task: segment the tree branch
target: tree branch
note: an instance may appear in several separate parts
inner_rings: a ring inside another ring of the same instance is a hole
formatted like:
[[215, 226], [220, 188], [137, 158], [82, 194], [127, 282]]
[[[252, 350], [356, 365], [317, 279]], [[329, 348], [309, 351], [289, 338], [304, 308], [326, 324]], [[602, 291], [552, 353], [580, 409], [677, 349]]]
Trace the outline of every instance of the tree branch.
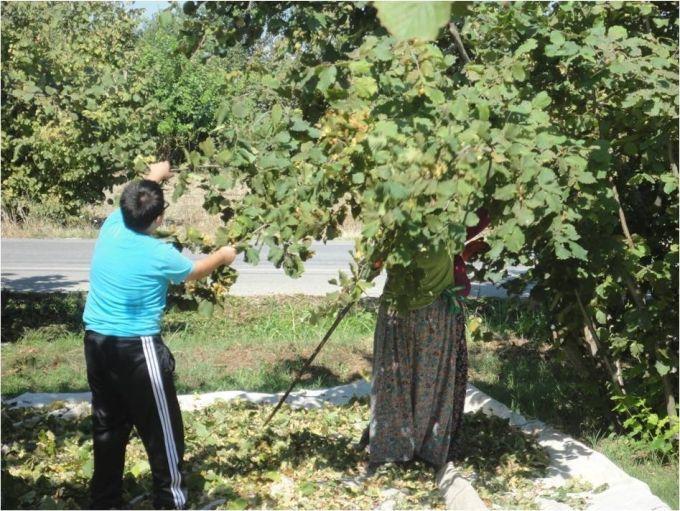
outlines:
[[624, 211], [623, 210], [616, 185], [610, 176], [611, 189], [618, 206], [618, 213], [621, 226], [625, 237], [628, 244], [630, 248], [634, 248], [634, 243], [631, 236], [628, 226]]
[[454, 42], [458, 50], [462, 57], [465, 64], [472, 62], [466, 51], [456, 26], [453, 21], [449, 23], [449, 30], [452, 35], [454, 39]]
[[[611, 189], [618, 206], [618, 214], [621, 226], [627, 243], [630, 249], [634, 249], [634, 242], [630, 233], [626, 217], [624, 212], [622, 206], [616, 185], [610, 176]], [[623, 270], [622, 275], [623, 279], [636, 304], [639, 309], [643, 309], [645, 304], [641, 293], [629, 275]]]

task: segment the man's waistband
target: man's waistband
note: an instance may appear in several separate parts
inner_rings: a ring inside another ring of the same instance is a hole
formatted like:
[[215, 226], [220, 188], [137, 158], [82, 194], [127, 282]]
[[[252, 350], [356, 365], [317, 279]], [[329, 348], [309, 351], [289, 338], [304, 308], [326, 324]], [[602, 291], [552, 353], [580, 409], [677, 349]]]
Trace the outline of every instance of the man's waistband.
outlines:
[[162, 338], [160, 333], [146, 335], [124, 336], [110, 335], [104, 334], [91, 330], [86, 330], [85, 333], [86, 338], [90, 338], [100, 340], [109, 340], [121, 342], [140, 342], [144, 338], [151, 338], [155, 340], [160, 340]]

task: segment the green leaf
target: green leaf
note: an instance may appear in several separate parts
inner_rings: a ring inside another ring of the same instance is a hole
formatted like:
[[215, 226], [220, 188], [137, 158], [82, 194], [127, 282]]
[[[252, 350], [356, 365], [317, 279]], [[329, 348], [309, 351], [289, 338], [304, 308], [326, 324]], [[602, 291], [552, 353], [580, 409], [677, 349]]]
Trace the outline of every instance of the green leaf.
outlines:
[[364, 59], [356, 61], [350, 61], [349, 66], [350, 72], [354, 75], [361, 75], [370, 73], [371, 69], [371, 63]]
[[526, 78], [526, 74], [523, 66], [519, 63], [516, 63], [512, 65], [511, 70], [513, 78], [517, 81], [524, 81]]
[[309, 481], [306, 481], [301, 484], [299, 488], [300, 493], [304, 496], [308, 496], [312, 494], [316, 491], [317, 491], [317, 486], [313, 483]]
[[671, 367], [662, 362], [658, 360], [657, 360], [654, 366], [656, 370], [660, 376], [664, 376], [669, 373]]
[[294, 117], [292, 120], [292, 124], [290, 128], [291, 131], [300, 132], [307, 132], [311, 127], [309, 123], [299, 117]]
[[353, 83], [355, 91], [359, 97], [365, 98], [369, 98], [378, 92], [378, 87], [377, 83], [374, 78], [370, 77], [360, 77], [355, 79]]
[[94, 469], [94, 457], [90, 457], [82, 464], [81, 469], [81, 473], [84, 478], [89, 479], [92, 477]]
[[279, 267], [284, 257], [284, 250], [277, 246], [270, 246], [269, 249], [267, 259], [271, 262], [276, 266]]
[[316, 88], [324, 93], [335, 81], [337, 72], [335, 65], [331, 65], [323, 68], [319, 73], [319, 79]]
[[231, 110], [234, 117], [239, 118], [245, 118], [247, 115], [247, 111], [246, 107], [243, 102], [239, 101], [237, 101], [232, 105]]
[[509, 251], [517, 253], [523, 248], [525, 241], [525, 237], [523, 232], [516, 226], [511, 229], [509, 233], [505, 239], [506, 247]]
[[552, 31], [549, 36], [549, 38], [552, 44], [556, 46], [560, 46], [564, 44], [565, 42], [565, 38], [563, 34], [561, 32], [557, 31]]
[[274, 76], [270, 74], [265, 74], [262, 78], [262, 84], [272, 89], [277, 89], [280, 85], [280, 81]]
[[436, 88], [431, 87], [427, 86], [429, 87], [425, 87], [425, 95], [431, 100], [433, 104], [437, 105], [441, 104], [445, 102], [445, 97], [444, 93], [440, 90]]
[[378, 231], [380, 226], [380, 222], [374, 221], [376, 222], [371, 222], [364, 225], [362, 232], [362, 236], [366, 238], [371, 238], [376, 235]]
[[397, 201], [407, 198], [409, 194], [408, 190], [405, 186], [400, 183], [394, 181], [386, 183], [386, 188], [391, 198]]
[[634, 341], [630, 344], [629, 348], [631, 353], [635, 358], [639, 359], [642, 354], [644, 351], [644, 347], [640, 342]]
[[223, 103], [219, 108], [216, 114], [216, 118], [217, 124], [222, 124], [227, 115], [230, 111], [232, 107], [227, 103]]
[[490, 113], [488, 104], [484, 103], [481, 103], [477, 105], [478, 116], [479, 120], [484, 121], [488, 121], [489, 119], [489, 115]]
[[226, 509], [231, 510], [243, 510], [248, 509], [249, 505], [247, 500], [242, 498], [237, 498], [229, 501], [226, 505]]
[[245, 250], [244, 258], [245, 262], [256, 266], [259, 262], [259, 251], [249, 245]]
[[588, 261], [587, 254], [588, 254], [586, 250], [578, 244], [572, 241], [569, 241], [568, 244], [571, 250], [571, 253], [574, 258], [579, 259], [586, 262]]
[[469, 212], [464, 216], [465, 221], [464, 223], [466, 227], [472, 227], [476, 226], [479, 222], [479, 218], [476, 213], [470, 212]]
[[229, 233], [226, 227], [221, 226], [216, 229], [215, 235], [215, 241], [216, 245], [221, 246], [228, 244], [229, 237]]
[[374, 128], [374, 132], [378, 133], [387, 137], [394, 137], [398, 135], [398, 128], [397, 124], [393, 121], [387, 120], [389, 121], [379, 121], [375, 123]]
[[610, 39], [617, 40], [626, 38], [628, 35], [627, 29], [622, 26], [616, 25], [609, 28], [608, 32], [608, 36]]
[[517, 105], [513, 105], [510, 107], [510, 111], [522, 114], [528, 114], [532, 111], [532, 106], [530, 102], [528, 101], [522, 101], [521, 103]]
[[215, 146], [211, 138], [208, 138], [199, 144], [199, 147], [205, 156], [209, 158], [213, 156], [215, 154], [216, 150], [215, 151]]
[[529, 52], [537, 47], [537, 42], [535, 38], [530, 38], [519, 46], [515, 51], [515, 56], [517, 57]]
[[549, 105], [552, 101], [550, 97], [547, 92], [542, 91], [535, 96], [531, 102], [532, 106], [536, 108], [542, 109]]
[[173, 193], [173, 201], [176, 201], [185, 193], [186, 189], [186, 181], [181, 178], [177, 180]]
[[130, 471], [135, 478], [137, 478], [142, 475], [146, 473], [150, 472], [150, 467], [148, 461], [144, 460], [140, 460], [133, 465], [130, 469]]
[[270, 120], [271, 124], [275, 127], [279, 125], [282, 119], [283, 113], [282, 107], [277, 103], [272, 107]]
[[436, 39], [440, 28], [450, 21], [451, 6], [450, 2], [434, 2], [424, 1], [422, 2], [375, 2], [374, 4], [378, 12], [378, 17], [383, 26], [394, 36], [398, 39], [404, 39], [419, 38], [425, 40]]
[[233, 187], [233, 180], [225, 173], [218, 173], [210, 176], [210, 183], [216, 187], [225, 190], [227, 190]]
[[518, 224], [524, 226], [528, 226], [534, 223], [535, 218], [533, 212], [529, 208], [525, 207], [520, 207], [515, 217]]
[[565, 244], [560, 243], [556, 243], [554, 248], [557, 259], [564, 260], [571, 258], [571, 254], [564, 245]]
[[232, 153], [230, 150], [226, 149], [217, 154], [214, 159], [216, 162], [222, 165], [229, 163], [232, 157]]

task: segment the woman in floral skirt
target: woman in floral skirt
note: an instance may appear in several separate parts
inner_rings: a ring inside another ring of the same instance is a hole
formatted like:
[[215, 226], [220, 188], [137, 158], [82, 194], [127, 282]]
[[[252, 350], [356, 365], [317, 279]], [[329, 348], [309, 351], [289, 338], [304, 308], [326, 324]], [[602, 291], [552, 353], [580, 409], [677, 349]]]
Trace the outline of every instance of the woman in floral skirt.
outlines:
[[[465, 260], [484, 247], [484, 243], [477, 240], [469, 244], [462, 255], [453, 257], [443, 248], [423, 256], [416, 264], [418, 277], [415, 281], [407, 275], [394, 270], [389, 272], [378, 317], [374, 340], [373, 373], [369, 443], [371, 465], [419, 459], [437, 467], [443, 466], [450, 457], [461, 425], [467, 384], [467, 352], [464, 316], [459, 297], [469, 294], [470, 284], [465, 273]], [[473, 238], [489, 224], [488, 216], [484, 210], [479, 210], [480, 225], [468, 230], [468, 239]]]

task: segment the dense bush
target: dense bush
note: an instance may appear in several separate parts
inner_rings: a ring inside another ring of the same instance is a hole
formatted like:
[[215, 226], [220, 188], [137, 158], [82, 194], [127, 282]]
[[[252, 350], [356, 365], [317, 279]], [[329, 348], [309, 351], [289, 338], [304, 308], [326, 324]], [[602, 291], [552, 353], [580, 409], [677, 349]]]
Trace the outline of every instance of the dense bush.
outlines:
[[2, 114], [3, 206], [16, 210], [36, 202], [50, 203], [52, 215], [76, 214], [82, 204], [101, 200], [105, 189], [132, 176], [130, 163], [137, 154], [153, 151], [153, 143], [146, 130], [148, 119], [144, 99], [140, 94], [140, 85], [130, 74], [137, 39], [138, 13], [113, 3], [35, 3], [10, 3], [3, 5], [2, 28]]
[[3, 10], [2, 37], [2, 111], [3, 207], [15, 211], [38, 205], [59, 220], [78, 213], [82, 205], [101, 201], [105, 192], [115, 184], [127, 181], [144, 167], [132, 165], [135, 159], [172, 158], [175, 163], [184, 159], [186, 149], [192, 150], [216, 124], [216, 112], [230, 97], [240, 92], [247, 82], [241, 75], [246, 61], [242, 49], [230, 49], [227, 56], [202, 60], [190, 59], [177, 49], [180, 44], [181, 15], [168, 11], [147, 22], [136, 11], [114, 3], [9, 3]]
[[231, 48], [226, 56], [200, 60], [196, 57], [189, 58], [180, 51], [182, 19], [181, 15], [164, 12], [149, 23], [142, 35], [137, 47], [134, 68], [143, 83], [143, 90], [148, 102], [154, 106], [154, 122], [148, 126], [149, 133], [157, 142], [156, 157], [169, 158], [175, 162], [184, 159], [184, 150], [193, 150], [200, 141], [204, 140], [215, 125], [216, 112], [227, 99], [240, 92], [243, 85], [242, 73], [245, 66], [245, 59], [241, 48]]

